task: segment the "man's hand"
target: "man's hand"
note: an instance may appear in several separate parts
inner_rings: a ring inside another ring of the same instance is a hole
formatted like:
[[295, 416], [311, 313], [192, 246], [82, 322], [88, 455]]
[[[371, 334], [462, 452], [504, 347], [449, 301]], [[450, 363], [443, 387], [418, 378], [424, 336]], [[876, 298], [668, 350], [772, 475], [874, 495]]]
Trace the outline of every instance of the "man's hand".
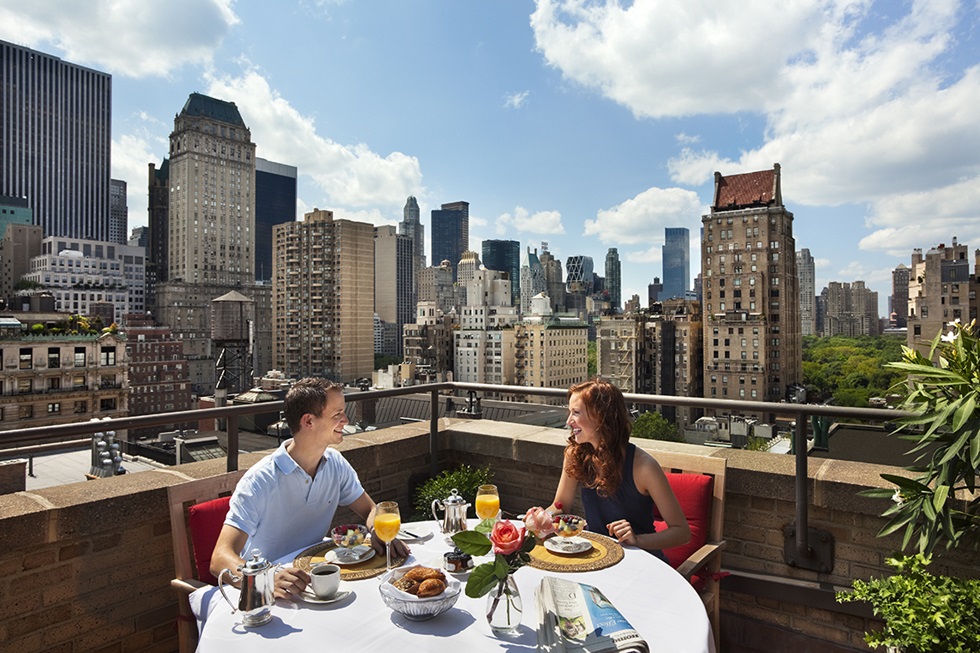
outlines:
[[282, 569], [275, 574], [274, 591], [275, 598], [280, 599], [287, 599], [295, 601], [298, 597], [309, 584], [311, 580], [309, 574], [300, 569], [290, 567]]
[[[392, 556], [400, 556], [407, 557], [410, 552], [410, 548], [402, 541], [396, 537], [390, 544], [392, 551]], [[371, 545], [378, 554], [383, 556], [386, 555], [385, 544], [372, 530], [371, 539]]]

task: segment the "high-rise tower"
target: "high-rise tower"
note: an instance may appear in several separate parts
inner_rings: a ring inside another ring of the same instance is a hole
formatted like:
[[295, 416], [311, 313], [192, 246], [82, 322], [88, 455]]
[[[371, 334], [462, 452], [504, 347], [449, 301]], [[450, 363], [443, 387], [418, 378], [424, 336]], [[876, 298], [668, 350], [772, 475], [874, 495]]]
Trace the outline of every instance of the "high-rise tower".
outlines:
[[611, 307], [614, 312], [621, 313], [623, 308], [621, 297], [621, 265], [617, 248], [609, 248], [605, 261], [605, 279], [606, 288], [609, 293]]
[[512, 240], [482, 240], [482, 259], [484, 267], [488, 270], [494, 270], [506, 272], [511, 283], [512, 305], [518, 305], [520, 293], [520, 242]]
[[[714, 200], [709, 213], [703, 216], [702, 270], [704, 303], [704, 397], [778, 402], [790, 396], [802, 379], [802, 356], [795, 248], [792, 227], [793, 216], [782, 203], [780, 167], [777, 163], [772, 170], [728, 176], [715, 172]], [[762, 419], [771, 423], [775, 416], [765, 415]]]
[[463, 252], [468, 250], [469, 231], [468, 226], [469, 203], [464, 201], [442, 204], [441, 210], [433, 210], [431, 214], [432, 226], [431, 249], [433, 267], [440, 265], [443, 260], [448, 260], [453, 266], [453, 281], [456, 281], [455, 266], [461, 258]]
[[193, 92], [176, 118], [170, 141], [169, 180], [170, 184], [168, 277], [170, 281], [238, 286], [254, 283], [255, 277], [255, 143], [235, 104]]
[[660, 299], [685, 298], [687, 292], [690, 288], [690, 233], [688, 229], [679, 227], [675, 228], [667, 227], [665, 231], [665, 244], [662, 248], [663, 272], [663, 291]]
[[255, 275], [257, 280], [268, 281], [272, 278], [272, 255], [273, 229], [276, 224], [295, 221], [297, 201], [297, 167], [256, 158], [255, 188]]
[[815, 281], [815, 262], [808, 248], [804, 248], [796, 253], [796, 259], [799, 290], [799, 300], [801, 323], [801, 336], [816, 335], [816, 304]]
[[890, 320], [895, 328], [906, 328], [908, 323], [910, 272], [909, 267], [903, 264], [899, 264], [892, 272], [892, 293], [890, 297]]
[[[412, 241], [415, 260], [414, 267], [416, 277], [420, 271], [426, 267], [424, 248], [424, 226], [420, 221], [420, 209], [415, 196], [408, 196], [403, 211], [403, 219], [398, 226], [398, 234], [409, 237]], [[432, 264], [437, 265], [438, 261]]]
[[389, 350], [394, 351], [396, 356], [401, 357], [403, 353], [403, 342], [402, 337], [404, 325], [414, 322], [417, 301], [416, 295], [414, 243], [410, 236], [397, 233], [394, 225], [385, 225], [374, 228], [375, 265], [374, 280], [374, 310], [381, 320], [392, 326], [391, 341]]
[[105, 241], [109, 240], [111, 118], [111, 75], [66, 62], [56, 57], [0, 40], [0, 195], [27, 199], [35, 224], [42, 227], [44, 236], [60, 236]]

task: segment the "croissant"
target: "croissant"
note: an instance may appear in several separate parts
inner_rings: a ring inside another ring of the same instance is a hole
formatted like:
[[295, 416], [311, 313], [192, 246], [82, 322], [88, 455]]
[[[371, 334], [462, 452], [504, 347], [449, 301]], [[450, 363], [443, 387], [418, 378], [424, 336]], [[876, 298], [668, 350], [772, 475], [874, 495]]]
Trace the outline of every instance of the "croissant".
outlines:
[[416, 567], [409, 570], [404, 574], [403, 578], [408, 578], [420, 582], [429, 579], [436, 579], [445, 582], [445, 576], [442, 571], [434, 568], [426, 567]]
[[447, 586], [445, 582], [437, 578], [429, 578], [419, 583], [417, 596], [420, 598], [426, 598], [436, 596], [444, 592]]
[[392, 580], [391, 583], [394, 587], [404, 592], [415, 595], [419, 592], [419, 582], [404, 576], [396, 580]]

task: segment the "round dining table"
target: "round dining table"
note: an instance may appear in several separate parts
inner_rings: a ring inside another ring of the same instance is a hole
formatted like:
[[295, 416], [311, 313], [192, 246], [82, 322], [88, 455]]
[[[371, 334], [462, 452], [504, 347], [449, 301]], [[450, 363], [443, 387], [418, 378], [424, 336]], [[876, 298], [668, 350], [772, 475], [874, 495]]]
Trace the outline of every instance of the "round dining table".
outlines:
[[[198, 653], [264, 653], [270, 651], [311, 651], [318, 650], [451, 652], [468, 651], [530, 651], [537, 647], [538, 612], [534, 595], [545, 575], [556, 576], [598, 587], [648, 644], [651, 651], [670, 651], [676, 653], [714, 653], [714, 645], [710, 623], [701, 600], [690, 584], [671, 567], [643, 550], [626, 546], [621, 560], [608, 567], [592, 571], [561, 572], [524, 566], [514, 574], [524, 605], [522, 625], [514, 636], [494, 636], [486, 619], [486, 597], [470, 598], [462, 592], [454, 607], [429, 621], [411, 621], [386, 607], [379, 592], [380, 576], [355, 580], [341, 580], [340, 592], [349, 592], [345, 599], [327, 605], [301, 601], [276, 600], [272, 621], [260, 627], [244, 628], [240, 613], [234, 613], [215, 588], [206, 588], [191, 594], [191, 604], [201, 625]], [[405, 565], [441, 566], [444, 554], [454, 548], [434, 521], [403, 524], [403, 531], [417, 536], [405, 539], [411, 550]], [[237, 590], [225, 588], [231, 600], [237, 602]], [[303, 549], [278, 562], [289, 564]]]

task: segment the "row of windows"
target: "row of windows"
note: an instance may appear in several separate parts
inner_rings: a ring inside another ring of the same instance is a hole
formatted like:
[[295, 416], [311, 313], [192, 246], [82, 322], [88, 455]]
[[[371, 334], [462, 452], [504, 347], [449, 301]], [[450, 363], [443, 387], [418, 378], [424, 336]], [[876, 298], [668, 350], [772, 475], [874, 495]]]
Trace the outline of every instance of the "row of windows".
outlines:
[[[34, 405], [28, 404], [17, 405], [17, 418], [22, 420], [31, 419], [35, 416], [35, 409]], [[99, 411], [103, 412], [116, 410], [117, 404], [116, 398], [104, 398], [99, 401]], [[54, 416], [61, 415], [63, 411], [62, 402], [50, 402], [46, 404], [46, 414]], [[73, 401], [72, 410], [74, 414], [84, 414], [89, 411], [88, 400]], [[0, 422], [5, 419], [5, 407], [0, 406]]]

